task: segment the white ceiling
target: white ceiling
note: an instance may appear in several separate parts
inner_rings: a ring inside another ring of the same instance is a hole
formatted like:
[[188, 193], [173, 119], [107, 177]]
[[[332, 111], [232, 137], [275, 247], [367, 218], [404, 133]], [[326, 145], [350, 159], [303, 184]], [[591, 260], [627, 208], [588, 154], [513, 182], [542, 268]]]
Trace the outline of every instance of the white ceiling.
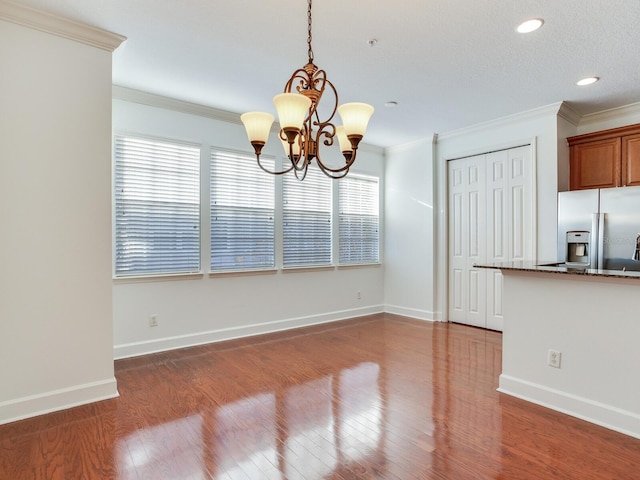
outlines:
[[[325, 70], [338, 91], [341, 102], [362, 101], [373, 104], [376, 110], [364, 142], [384, 148], [566, 100], [578, 114], [586, 114], [640, 102], [640, 0], [316, 0], [313, 6], [313, 47], [316, 65]], [[127, 36], [128, 40], [114, 53], [113, 83], [237, 113], [255, 109], [275, 112], [270, 99], [281, 90], [292, 72], [307, 62], [307, 3], [303, 0], [21, 0], [18, 2]], [[515, 32], [516, 24], [533, 17], [542, 17], [546, 24], [538, 31], [524, 36]], [[581, 88], [574, 83], [585, 76], [600, 76], [601, 82]], [[383, 106], [387, 101], [399, 102], [395, 109]], [[367, 42], [374, 37], [378, 43], [372, 48]]]

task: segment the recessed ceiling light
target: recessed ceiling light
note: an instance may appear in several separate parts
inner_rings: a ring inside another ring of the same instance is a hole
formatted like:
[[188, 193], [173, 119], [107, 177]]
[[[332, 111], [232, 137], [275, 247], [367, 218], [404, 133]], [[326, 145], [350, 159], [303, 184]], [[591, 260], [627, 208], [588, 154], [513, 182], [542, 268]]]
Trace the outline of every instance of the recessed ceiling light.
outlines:
[[575, 83], [580, 86], [584, 86], [592, 84], [597, 82], [598, 80], [599, 82], [599, 77], [589, 77], [579, 80], [579, 81]]
[[396, 107], [398, 104], [398, 102], [394, 101], [389, 101], [384, 104], [385, 107], [392, 108]]
[[519, 25], [516, 29], [517, 32], [522, 33], [529, 33], [534, 31], [540, 28], [543, 24], [545, 20], [538, 18], [534, 18], [536, 19], [531, 19], [524, 22]]

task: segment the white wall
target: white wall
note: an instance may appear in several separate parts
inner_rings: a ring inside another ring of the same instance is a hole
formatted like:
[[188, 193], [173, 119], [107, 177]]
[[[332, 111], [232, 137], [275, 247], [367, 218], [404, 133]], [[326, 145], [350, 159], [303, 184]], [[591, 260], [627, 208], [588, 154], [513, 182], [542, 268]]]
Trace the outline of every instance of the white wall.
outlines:
[[433, 158], [433, 139], [427, 139], [422, 141], [387, 149], [386, 154], [385, 182], [387, 186], [385, 197], [385, 309], [389, 312], [427, 320], [437, 320], [438, 316], [434, 311], [434, 193]]
[[[111, 50], [122, 41], [114, 35], [111, 49], [98, 48], [1, 20], [9, 8], [14, 11], [20, 7], [2, 4], [0, 8], [0, 185], [0, 266], [0, 423], [117, 395], [112, 353], [112, 323], [110, 215]], [[65, 24], [52, 19], [50, 23], [65, 31]], [[74, 24], [74, 32], [83, 30]]]
[[[383, 311], [383, 267], [377, 266], [319, 269], [253, 274], [226, 274], [211, 276], [207, 274], [208, 263], [203, 263], [204, 274], [171, 279], [114, 280], [114, 353], [116, 358], [190, 345], [330, 321]], [[199, 144], [206, 157], [210, 146], [252, 152], [244, 128], [233, 115], [218, 115], [211, 109], [116, 87], [113, 108], [114, 131], [173, 139]], [[382, 150], [363, 146], [352, 172], [375, 174], [381, 177], [381, 193], [384, 189]], [[273, 134], [263, 153], [282, 157], [282, 147]], [[158, 327], [149, 327], [149, 317], [157, 314]], [[358, 290], [363, 298], [356, 299]]]
[[569, 147], [566, 139], [571, 136], [577, 135], [577, 127], [574, 121], [570, 121], [558, 115], [557, 122], [558, 122], [557, 129], [558, 173], [557, 171], [558, 192], [566, 191], [569, 190], [570, 179], [569, 176]]

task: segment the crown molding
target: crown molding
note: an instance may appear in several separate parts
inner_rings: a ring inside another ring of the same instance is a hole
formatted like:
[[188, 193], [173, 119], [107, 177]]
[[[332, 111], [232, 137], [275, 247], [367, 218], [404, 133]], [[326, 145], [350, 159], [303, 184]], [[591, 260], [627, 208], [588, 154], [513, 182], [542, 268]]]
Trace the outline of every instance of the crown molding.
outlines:
[[200, 116], [237, 124], [242, 125], [239, 114], [178, 99], [113, 84], [112, 89], [112, 98], [170, 110], [193, 115]]
[[113, 52], [127, 37], [63, 17], [5, 0], [0, 0], [0, 19], [68, 39], [72, 40], [105, 50]]
[[413, 150], [417, 148], [426, 149], [433, 148], [433, 146], [437, 144], [438, 139], [438, 135], [434, 133], [429, 136], [426, 136], [423, 138], [404, 143], [391, 146], [384, 149], [385, 153], [390, 154], [401, 154], [407, 151]]
[[558, 116], [566, 120], [572, 124], [572, 125], [577, 126], [581, 122], [582, 116], [577, 112], [570, 107], [566, 102], [562, 102], [558, 111]]
[[640, 117], [640, 102], [631, 104], [585, 115], [580, 119], [579, 126], [581, 127], [612, 120], [621, 119], [633, 116], [637, 116]]
[[515, 114], [480, 123], [442, 134], [438, 134], [438, 141], [448, 139], [480, 132], [490, 129], [498, 128], [510, 125], [517, 121], [521, 121], [531, 119], [541, 118], [552, 115], [557, 115], [562, 108], [564, 102], [560, 102], [541, 107]]
[[[112, 98], [145, 105], [208, 118], [235, 124], [243, 125], [240, 119], [240, 114], [194, 103], [169, 97], [151, 93], [114, 84], [112, 87]], [[359, 150], [371, 153], [382, 154], [384, 150], [382, 147], [361, 143], [358, 148]], [[276, 133], [280, 130], [278, 123], [274, 122], [271, 130]]]

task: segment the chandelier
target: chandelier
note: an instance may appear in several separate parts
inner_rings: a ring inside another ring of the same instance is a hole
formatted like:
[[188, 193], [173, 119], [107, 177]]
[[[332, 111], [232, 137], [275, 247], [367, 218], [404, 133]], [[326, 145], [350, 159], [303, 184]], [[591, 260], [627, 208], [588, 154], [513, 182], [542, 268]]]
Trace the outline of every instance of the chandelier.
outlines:
[[[262, 164], [260, 158], [262, 149], [267, 142], [274, 116], [264, 112], [249, 112], [241, 115], [241, 120], [246, 129], [248, 138], [255, 151], [257, 162], [261, 169], [270, 174], [279, 175], [293, 171], [299, 180], [304, 180], [310, 163], [314, 160], [324, 174], [335, 179], [344, 177], [356, 159], [357, 148], [365, 133], [368, 122], [374, 110], [373, 106], [362, 103], [348, 103], [338, 106], [338, 94], [333, 84], [327, 79], [326, 72], [315, 66], [312, 45], [312, 0], [308, 0], [308, 63], [302, 68], [295, 71], [285, 85], [283, 93], [276, 95], [273, 99], [279, 118], [280, 129], [279, 136], [290, 163], [283, 170], [271, 171]], [[344, 165], [332, 168], [323, 162], [320, 155], [320, 145], [333, 146], [335, 137], [337, 137], [339, 146], [345, 161]], [[329, 91], [334, 101], [330, 114], [325, 120], [321, 120], [317, 109], [325, 91]], [[332, 122], [337, 111], [344, 125], [336, 127]]]

